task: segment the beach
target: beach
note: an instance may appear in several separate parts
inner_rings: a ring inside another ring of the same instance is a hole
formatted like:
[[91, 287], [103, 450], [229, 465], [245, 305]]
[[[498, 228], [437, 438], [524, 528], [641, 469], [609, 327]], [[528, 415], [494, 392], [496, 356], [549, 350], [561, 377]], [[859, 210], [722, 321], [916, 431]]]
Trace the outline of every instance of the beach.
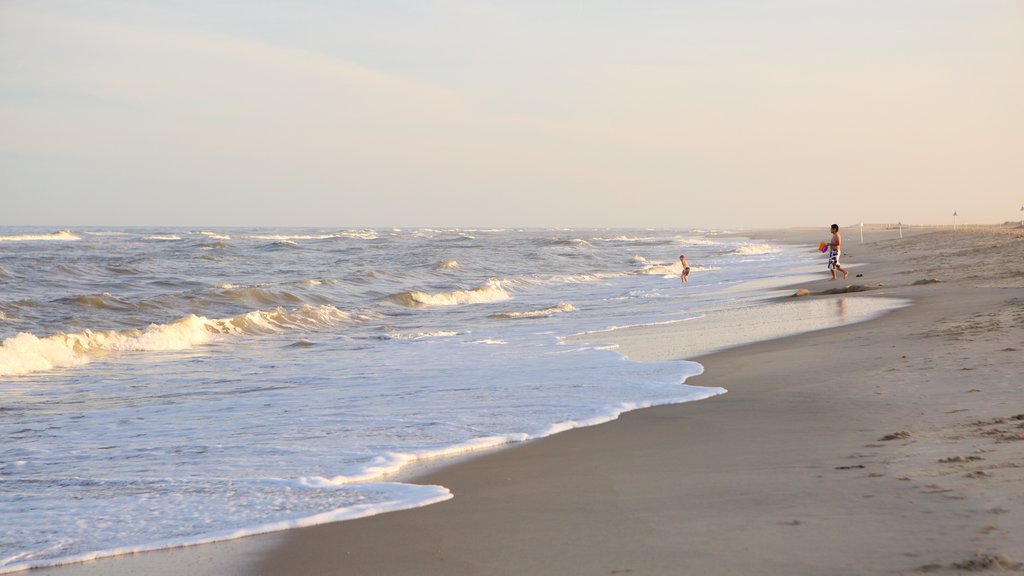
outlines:
[[[698, 401], [632, 411], [601, 425], [578, 428], [428, 471], [414, 481], [448, 488], [454, 498], [430, 506], [233, 541], [37, 571], [55, 574], [510, 574], [901, 574], [1019, 570], [1024, 556], [1024, 320], [1024, 231], [1014, 227], [917, 231], [900, 239], [889, 229], [871, 230], [861, 245], [851, 232], [843, 238], [850, 279], [830, 281], [826, 272], [792, 287], [810, 295], [779, 297], [779, 305], [802, 299], [841, 303], [863, 298], [901, 298], [913, 302], [876, 320], [740, 346], [691, 358], [686, 349], [694, 339], [687, 321], [585, 335], [594, 344], [615, 343], [626, 357], [641, 360], [697, 360], [705, 372], [686, 381], [688, 385], [726, 388], [729, 393]], [[751, 235], [782, 243], [817, 244], [821, 230], [760, 231]]]

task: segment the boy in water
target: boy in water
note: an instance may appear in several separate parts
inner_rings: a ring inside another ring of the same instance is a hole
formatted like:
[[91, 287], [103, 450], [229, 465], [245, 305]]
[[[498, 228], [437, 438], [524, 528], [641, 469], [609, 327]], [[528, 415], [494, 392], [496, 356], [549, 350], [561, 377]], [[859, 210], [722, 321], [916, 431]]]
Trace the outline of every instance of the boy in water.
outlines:
[[688, 282], [688, 275], [690, 271], [689, 265], [684, 255], [680, 255], [679, 259], [682, 265], [681, 281], [684, 283]]
[[831, 272], [832, 280], [836, 280], [836, 270], [842, 271], [845, 280], [848, 276], [848, 272], [842, 268], [839, 262], [841, 251], [841, 237], [839, 233], [839, 226], [836, 224], [831, 224], [831, 230], [832, 236], [827, 245], [830, 249], [828, 267]]

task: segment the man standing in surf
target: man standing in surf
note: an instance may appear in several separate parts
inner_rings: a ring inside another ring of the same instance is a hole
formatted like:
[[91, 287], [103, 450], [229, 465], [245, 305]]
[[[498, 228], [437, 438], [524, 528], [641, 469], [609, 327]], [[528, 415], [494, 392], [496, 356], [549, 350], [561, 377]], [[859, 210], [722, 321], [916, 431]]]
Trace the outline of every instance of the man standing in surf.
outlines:
[[832, 238], [827, 244], [830, 250], [829, 254], [828, 267], [831, 272], [832, 280], [837, 279], [836, 270], [842, 271], [844, 279], [848, 277], [848, 272], [841, 267], [839, 260], [841, 253], [841, 236], [839, 233], [839, 226], [832, 223], [831, 228]]

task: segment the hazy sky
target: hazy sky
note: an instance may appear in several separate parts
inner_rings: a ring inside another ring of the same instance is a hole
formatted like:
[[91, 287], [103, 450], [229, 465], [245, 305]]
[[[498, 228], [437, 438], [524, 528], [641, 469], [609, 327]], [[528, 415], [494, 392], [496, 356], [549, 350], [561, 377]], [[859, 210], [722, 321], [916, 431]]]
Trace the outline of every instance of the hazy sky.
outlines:
[[746, 227], [868, 222], [949, 223], [955, 209], [961, 222], [992, 223], [1020, 219], [1024, 195], [1024, 0], [735, 1], [731, 0], [558, 0], [156, 1], [0, 0], [0, 225], [18, 225], [557, 226]]

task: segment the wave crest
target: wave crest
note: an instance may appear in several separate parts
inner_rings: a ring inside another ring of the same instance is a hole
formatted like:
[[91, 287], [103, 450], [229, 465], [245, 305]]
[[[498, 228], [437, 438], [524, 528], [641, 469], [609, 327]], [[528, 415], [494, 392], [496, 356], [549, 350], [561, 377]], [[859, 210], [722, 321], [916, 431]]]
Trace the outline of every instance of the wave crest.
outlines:
[[390, 295], [389, 299], [398, 304], [411, 307], [428, 306], [450, 306], [454, 305], [483, 303], [507, 300], [511, 298], [510, 294], [506, 291], [499, 280], [492, 279], [478, 288], [431, 294], [420, 291], [408, 291]]
[[41, 338], [25, 332], [4, 340], [0, 346], [0, 376], [10, 376], [87, 364], [98, 354], [110, 352], [163, 351], [184, 350], [210, 342], [220, 337], [267, 334], [295, 329], [317, 329], [341, 323], [362, 321], [369, 316], [350, 313], [329, 305], [313, 306], [308, 305], [292, 310], [277, 308], [267, 311], [255, 311], [231, 318], [213, 319], [191, 315], [166, 324], [152, 324], [147, 328], [122, 331], [85, 331], [71, 334], [61, 333]]
[[18, 235], [0, 236], [0, 241], [77, 241], [82, 239], [67, 229], [47, 234], [30, 234]]
[[492, 314], [490, 317], [496, 319], [519, 319], [547, 317], [555, 314], [573, 312], [577, 310], [572, 304], [564, 303], [560, 303], [559, 305], [543, 309]]
[[737, 247], [729, 253], [741, 255], [755, 255], [770, 254], [780, 252], [777, 248], [767, 244], [750, 244]]
[[282, 303], [295, 305], [302, 302], [302, 297], [285, 290], [271, 290], [256, 286], [247, 287], [227, 284], [221, 286], [221, 293], [224, 297], [241, 302], [257, 305], [277, 305]]

